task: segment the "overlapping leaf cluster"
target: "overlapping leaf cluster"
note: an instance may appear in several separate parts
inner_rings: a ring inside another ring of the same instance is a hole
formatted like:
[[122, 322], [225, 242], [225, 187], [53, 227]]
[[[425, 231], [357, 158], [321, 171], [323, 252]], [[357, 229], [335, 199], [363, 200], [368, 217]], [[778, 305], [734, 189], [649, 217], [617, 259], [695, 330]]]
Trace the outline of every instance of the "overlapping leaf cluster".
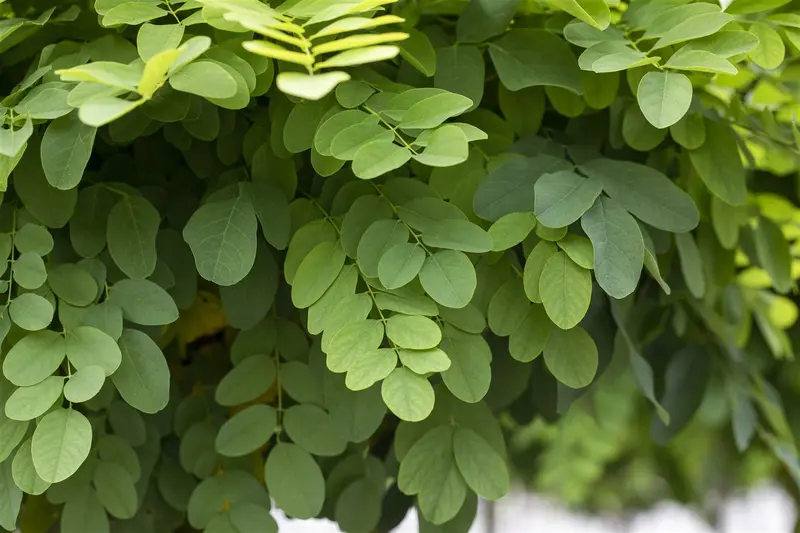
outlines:
[[[562, 493], [563, 465], [584, 465], [567, 497], [580, 502], [605, 466], [625, 449], [624, 428], [634, 423], [638, 397], [653, 440], [663, 446], [688, 425], [705, 399], [721, 398], [723, 435], [741, 451], [766, 446], [795, 477], [798, 470], [791, 405], [784, 411], [781, 395], [797, 392], [792, 342], [798, 310], [791, 294], [800, 275], [800, 220], [794, 185], [800, 135], [794, 125], [799, 18], [783, 0], [736, 0], [729, 6], [681, 0], [595, 1], [393, 0], [97, 0], [90, 6], [65, 0], [55, 6], [20, 0], [0, 3], [0, 70], [2, 81], [0, 148], [2, 289], [0, 406], [0, 525], [9, 530], [79, 532], [204, 530], [210, 533], [275, 531], [271, 502], [293, 518], [328, 517], [349, 533], [389, 531], [416, 505], [424, 532], [466, 532], [475, 517], [477, 498], [502, 499], [514, 471], [537, 478], [537, 486]], [[603, 450], [582, 446], [574, 431], [602, 433]]]

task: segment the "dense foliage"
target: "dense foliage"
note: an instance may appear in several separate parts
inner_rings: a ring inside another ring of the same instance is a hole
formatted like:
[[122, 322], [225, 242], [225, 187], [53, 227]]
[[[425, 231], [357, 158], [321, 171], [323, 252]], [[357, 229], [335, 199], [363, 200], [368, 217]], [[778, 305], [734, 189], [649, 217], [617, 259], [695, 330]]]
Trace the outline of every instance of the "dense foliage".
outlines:
[[5, 191], [0, 209], [2, 375], [0, 384], [0, 527], [73, 533], [190, 531], [257, 533], [275, 531], [271, 501], [292, 518], [328, 517], [348, 533], [388, 532], [416, 505], [424, 533], [465, 533], [474, 518], [477, 498], [500, 499], [514, 477], [577, 503], [618, 507], [666, 495], [690, 499], [767, 474], [799, 475], [794, 434], [797, 407], [783, 400], [800, 391], [792, 344], [798, 310], [792, 295], [800, 272], [800, 212], [795, 205], [800, 134], [793, 124], [800, 71], [800, 17], [785, 0], [734, 0], [730, 6], [684, 0], [293, 0], [265, 3], [255, 0], [8, 0], [0, 5], [0, 184]]

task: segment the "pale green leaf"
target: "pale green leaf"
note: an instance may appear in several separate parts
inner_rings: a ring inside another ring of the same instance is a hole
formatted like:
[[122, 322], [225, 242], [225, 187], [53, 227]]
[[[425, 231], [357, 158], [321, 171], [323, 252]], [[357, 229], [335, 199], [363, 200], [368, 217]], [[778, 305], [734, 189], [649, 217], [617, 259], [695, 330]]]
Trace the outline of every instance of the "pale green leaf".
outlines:
[[38, 424], [32, 438], [31, 453], [36, 472], [45, 482], [56, 483], [64, 480], [73, 475], [88, 457], [92, 440], [92, 427], [84, 415], [72, 409], [57, 409], [46, 415]]
[[591, 301], [592, 283], [590, 271], [583, 268], [574, 263], [565, 253], [559, 252], [550, 257], [545, 265], [540, 278], [540, 296], [545, 309], [550, 320], [562, 329], [570, 329], [577, 325], [587, 313]]
[[428, 380], [406, 368], [398, 367], [382, 382], [381, 393], [382, 397], [388, 408], [400, 419], [412, 422], [425, 420], [433, 409], [435, 398], [433, 388]]

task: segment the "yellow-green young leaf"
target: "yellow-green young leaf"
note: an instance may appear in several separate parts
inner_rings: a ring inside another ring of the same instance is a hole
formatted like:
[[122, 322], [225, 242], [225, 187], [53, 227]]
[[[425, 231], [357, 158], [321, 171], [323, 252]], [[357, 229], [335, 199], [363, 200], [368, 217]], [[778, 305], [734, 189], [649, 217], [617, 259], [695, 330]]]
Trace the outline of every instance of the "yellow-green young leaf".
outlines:
[[394, 370], [382, 383], [381, 394], [386, 405], [399, 419], [411, 422], [417, 422], [426, 419], [433, 409], [435, 397], [433, 388], [428, 380], [406, 368], [401, 367]]
[[414, 154], [413, 158], [424, 165], [436, 167], [447, 167], [457, 165], [467, 160], [469, 156], [469, 149], [467, 137], [462, 129], [454, 125], [446, 124], [433, 131], [423, 152], [418, 154]]
[[87, 458], [91, 447], [92, 437], [92, 427], [84, 415], [71, 409], [57, 409], [49, 413], [39, 422], [33, 435], [31, 449], [33, 461], [37, 474], [45, 481], [51, 483], [61, 482], [74, 474]]
[[557, 228], [567, 226], [580, 218], [593, 204], [602, 191], [602, 185], [600, 181], [595, 179], [586, 179], [571, 171], [560, 171], [550, 174], [545, 174], [535, 183], [535, 206], [534, 210], [540, 223], [551, 228]]
[[243, 43], [243, 47], [249, 52], [263, 56], [306, 66], [311, 66], [314, 62], [313, 56], [300, 52], [291, 51], [277, 44], [262, 40], [257, 41], [247, 41]]
[[157, 25], [146, 23], [139, 27], [137, 38], [137, 50], [142, 60], [147, 61], [157, 54], [163, 51], [177, 48], [180, 44], [184, 34], [185, 26], [181, 24], [173, 24]]
[[530, 233], [536, 225], [536, 217], [531, 213], [510, 213], [500, 218], [489, 228], [488, 232], [492, 240], [492, 251], [501, 251], [509, 249], [521, 243]]
[[29, 387], [21, 387], [15, 390], [7, 399], [5, 405], [5, 416], [12, 420], [23, 421], [32, 420], [41, 416], [51, 408], [56, 402], [60, 398], [64, 384], [64, 378], [60, 376], [51, 376], [40, 383]]
[[382, 135], [377, 139], [362, 145], [357, 149], [353, 158], [352, 170], [355, 175], [362, 179], [373, 179], [388, 173], [402, 166], [411, 159], [411, 152], [406, 148], [395, 144], [386, 136]]
[[463, 308], [470, 302], [477, 286], [477, 278], [474, 267], [469, 259], [463, 252], [451, 250], [442, 250], [426, 258], [419, 275], [421, 284], [430, 297], [443, 306], [453, 308]]
[[385, 15], [371, 18], [363, 17], [348, 17], [337, 20], [327, 25], [312, 35], [309, 36], [309, 40], [312, 40], [327, 36], [381, 26], [390, 24], [404, 22], [403, 18], [393, 15]]
[[453, 452], [458, 469], [471, 489], [475, 491], [479, 496], [489, 500], [498, 500], [502, 498], [508, 493], [510, 484], [509, 473], [503, 457], [498, 454], [481, 435], [468, 428], [459, 427], [455, 431], [453, 437]]
[[543, 240], [536, 244], [536, 245], [530, 253], [526, 261], [523, 274], [524, 290], [529, 300], [536, 303], [541, 303], [540, 290], [540, 278], [545, 265], [553, 255], [557, 253], [558, 249], [553, 243]]
[[128, 65], [107, 61], [96, 61], [91, 63], [57, 71], [55, 73], [60, 76], [63, 81], [91, 82], [128, 91], [135, 91], [141, 79], [143, 70], [141, 66]]
[[326, 68], [346, 67], [382, 61], [391, 59], [397, 56], [400, 52], [400, 48], [393, 45], [377, 45], [343, 51], [323, 61], [319, 62], [314, 65], [315, 70]]
[[320, 513], [325, 497], [325, 482], [322, 472], [312, 457], [295, 444], [279, 443], [271, 451], [265, 465], [265, 481], [270, 497], [274, 500], [278, 507], [288, 515], [300, 519], [307, 519], [315, 517]]
[[67, 400], [73, 403], [82, 403], [90, 400], [96, 396], [100, 391], [106, 379], [106, 373], [102, 366], [91, 365], [83, 368], [72, 374], [64, 386], [64, 395]]
[[200, 60], [185, 66], [169, 78], [170, 85], [174, 90], [195, 94], [208, 98], [229, 98], [235, 96], [237, 89], [237, 82], [224, 68], [214, 61]]
[[594, 265], [594, 251], [590, 240], [582, 236], [574, 234], [567, 234], [565, 237], [557, 242], [558, 247], [566, 253], [569, 258], [582, 268], [587, 269], [592, 269]]
[[702, 50], [686, 50], [683, 48], [668, 60], [665, 66], [676, 70], [684, 70], [713, 73], [726, 74], [735, 74], [739, 71], [728, 60], [720, 56], [710, 52]]
[[697, 149], [689, 152], [691, 161], [698, 174], [711, 193], [729, 205], [736, 206], [745, 204], [747, 193], [745, 182], [744, 169], [739, 154], [736, 136], [730, 126], [713, 121], [705, 121], [706, 141]]
[[550, 3], [599, 30], [603, 30], [607, 28], [610, 22], [610, 12], [606, 3], [601, 0], [549, 0]]
[[277, 87], [283, 92], [289, 95], [309, 100], [318, 100], [324, 97], [334, 90], [338, 84], [350, 80], [350, 74], [340, 71], [335, 71], [319, 74], [311, 75], [298, 72], [283, 72], [278, 75], [276, 79]]
[[402, 41], [409, 38], [408, 34], [401, 32], [388, 32], [386, 33], [353, 35], [314, 46], [311, 51], [316, 56], [329, 53], [355, 49], [363, 49], [384, 43]]
[[383, 286], [389, 289], [397, 289], [406, 285], [416, 278], [427, 256], [423, 248], [418, 243], [402, 243], [394, 246], [386, 251], [382, 256], [378, 264], [378, 276]]
[[24, 492], [31, 495], [39, 495], [46, 491], [52, 484], [43, 480], [36, 472], [31, 451], [31, 439], [24, 441], [15, 454], [11, 468], [14, 483]]
[[759, 66], [766, 69], [774, 69], [781, 65], [784, 59], [786, 50], [782, 39], [775, 29], [763, 22], [757, 21], [751, 25], [749, 31], [758, 38], [759, 42], [757, 46], [748, 53], [750, 59]]
[[295, 306], [301, 309], [307, 308], [321, 298], [324, 293], [336, 278], [344, 265], [345, 255], [338, 243], [323, 242], [316, 246], [301, 263], [294, 278], [292, 288], [292, 301]]
[[590, 271], [578, 266], [564, 252], [558, 252], [551, 257], [545, 265], [540, 278], [540, 295], [545, 309], [550, 319], [561, 329], [569, 329], [577, 325], [583, 318], [588, 310], [591, 300], [592, 284]]
[[661, 129], [666, 128], [674, 124], [684, 116], [688, 110], [692, 99], [692, 86], [690, 81], [685, 75], [667, 72], [648, 72], [640, 81], [637, 92], [637, 99], [641, 110], [647, 120], [655, 127]]
[[702, 146], [705, 141], [706, 135], [705, 124], [702, 114], [691, 112], [686, 114], [676, 123], [670, 127], [670, 134], [673, 140], [680, 145], [689, 150], [694, 150]]
[[582, 327], [577, 326], [567, 331], [552, 327], [544, 350], [544, 360], [548, 369], [555, 378], [568, 387], [578, 389], [588, 386], [594, 378], [598, 368], [598, 355], [597, 348], [593, 339]]
[[561, 87], [577, 94], [582, 94], [579, 70], [575, 62], [575, 58], [568, 44], [551, 33], [543, 30], [525, 29], [516, 29], [507, 33], [500, 39], [490, 45], [489, 52], [502, 84], [507, 88], [514, 91], [533, 86], [552, 86]]
[[92, 99], [83, 104], [79, 109], [79, 117], [85, 124], [95, 127], [99, 127], [107, 124], [129, 113], [144, 103], [147, 99], [133, 100], [125, 100], [111, 96], [102, 96]]
[[167, 76], [170, 68], [173, 63], [181, 54], [180, 50], [174, 49], [160, 52], [149, 59], [145, 65], [141, 80], [138, 85], [137, 91], [146, 99], [150, 99], [153, 95], [167, 80]]
[[699, 213], [692, 198], [663, 174], [652, 168], [637, 163], [600, 158], [580, 165], [580, 170], [589, 176], [599, 180], [605, 193], [620, 203], [623, 208], [644, 222], [656, 228], [675, 233], [681, 233], [693, 230], [699, 222]]
[[542, 305], [531, 305], [519, 327], [509, 336], [509, 352], [512, 357], [517, 360], [524, 363], [532, 361], [542, 353], [550, 334], [550, 321]]
[[619, 203], [612, 199], [601, 197], [595, 204], [581, 219], [581, 226], [592, 242], [594, 249], [594, 266], [595, 278], [605, 292], [614, 298], [621, 299], [632, 293], [639, 281], [644, 258], [644, 245], [640, 229], [635, 220]]

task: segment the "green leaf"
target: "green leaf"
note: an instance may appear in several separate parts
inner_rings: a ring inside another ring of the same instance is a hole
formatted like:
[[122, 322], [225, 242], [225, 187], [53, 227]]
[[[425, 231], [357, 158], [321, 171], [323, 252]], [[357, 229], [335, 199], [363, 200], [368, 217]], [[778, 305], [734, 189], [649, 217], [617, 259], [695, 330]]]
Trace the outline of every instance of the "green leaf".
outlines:
[[574, 263], [565, 253], [557, 252], [547, 261], [540, 277], [540, 295], [545, 309], [550, 320], [562, 329], [570, 329], [574, 327], [583, 319], [587, 312], [591, 301], [592, 283], [590, 272]]
[[458, 41], [468, 43], [479, 43], [504, 32], [512, 21], [517, 4], [516, 0], [499, 0], [495, 1], [485, 0], [471, 0], [467, 7], [462, 11], [459, 17], [456, 32]]
[[8, 398], [5, 405], [5, 414], [10, 420], [25, 421], [32, 420], [41, 416], [49, 410], [61, 396], [65, 378], [58, 376], [51, 376], [40, 383], [29, 387], [22, 387], [15, 390]]
[[479, 226], [466, 220], [445, 219], [433, 221], [426, 225], [422, 233], [422, 240], [427, 246], [474, 253], [482, 253], [490, 251], [492, 247], [492, 241], [488, 233]]
[[29, 252], [23, 253], [14, 261], [12, 270], [14, 281], [23, 288], [31, 290], [41, 287], [47, 279], [47, 274], [44, 263], [40, 255]]
[[705, 125], [702, 115], [695, 113], [687, 113], [684, 117], [670, 128], [670, 134], [675, 142], [690, 150], [694, 150], [700, 147], [705, 141], [706, 136]]
[[78, 118], [77, 113], [71, 113], [51, 122], [48, 126], [41, 143], [41, 150], [42, 166], [48, 182], [54, 187], [61, 189], [71, 189], [77, 186], [82, 178], [92, 150], [95, 138], [96, 128], [83, 124]]
[[235, 97], [237, 90], [237, 81], [225, 68], [215, 61], [205, 60], [201, 60], [190, 63], [168, 78], [172, 88], [178, 91], [194, 94], [207, 98], [217, 98], [222, 99]]
[[90, 365], [79, 370], [72, 375], [64, 386], [64, 395], [67, 400], [73, 403], [81, 403], [89, 401], [99, 393], [105, 381], [106, 373], [102, 366]]
[[[759, 45], [759, 39], [752, 32], [737, 30], [721, 30], [707, 37], [689, 42], [680, 49], [680, 52], [687, 52], [695, 50], [700, 51], [705, 51], [727, 59], [733, 56], [750, 52]], [[725, 12], [733, 13], [731, 4]]]
[[143, 99], [133, 101], [129, 100], [125, 100], [111, 96], [102, 96], [93, 98], [82, 105], [79, 109], [79, 117], [83, 123], [97, 128], [110, 123], [122, 117], [136, 109], [146, 101]]
[[112, 462], [100, 461], [94, 473], [93, 482], [101, 503], [111, 516], [121, 519], [130, 519], [135, 515], [138, 507], [138, 499], [134, 482], [128, 473], [122, 466]]
[[621, 42], [614, 40], [603, 40], [592, 45], [584, 51], [578, 59], [578, 63], [581, 69], [598, 73], [609, 73], [622, 71], [659, 62], [657, 58], [650, 58], [643, 53], [632, 49], [626, 46], [627, 41]]
[[173, 24], [157, 25], [146, 23], [139, 28], [137, 36], [137, 50], [142, 60], [147, 61], [160, 52], [170, 49], [177, 48], [183, 38], [185, 26], [181, 24]]
[[118, 369], [112, 376], [113, 382], [122, 397], [128, 404], [144, 413], [153, 414], [163, 409], [169, 400], [170, 376], [167, 364], [162, 352], [149, 336], [137, 330], [125, 329], [119, 341], [122, 356], [122, 360]]
[[488, 324], [494, 334], [503, 337], [511, 335], [520, 325], [527, 314], [529, 303], [525, 295], [521, 280], [513, 278], [501, 286], [494, 294], [490, 300], [487, 314]]
[[312, 405], [295, 405], [285, 411], [282, 420], [283, 428], [295, 444], [312, 454], [320, 456], [336, 456], [342, 454], [348, 443], [338, 435], [328, 414], [319, 407]]
[[296, 445], [283, 443], [279, 443], [271, 451], [265, 465], [265, 475], [266, 485], [271, 497], [280, 508], [288, 515], [294, 518], [303, 519], [313, 518], [320, 513], [325, 497], [325, 482], [320, 468], [311, 456]]
[[563, 250], [569, 258], [582, 268], [587, 269], [592, 269], [594, 264], [594, 251], [590, 240], [581, 236], [573, 234], [569, 234], [557, 242], [559, 248]]
[[351, 80], [341, 84], [336, 87], [335, 95], [338, 102], [341, 106], [347, 109], [351, 109], [356, 108], [363, 104], [375, 91], [370, 85], [363, 81], [357, 80]]
[[87, 531], [95, 531], [98, 533], [108, 533], [110, 530], [109, 520], [105, 511], [97, 496], [96, 491], [87, 486], [78, 491], [64, 506], [62, 514], [60, 526], [63, 533], [79, 533]]
[[378, 266], [382, 256], [393, 247], [407, 242], [409, 235], [408, 229], [401, 221], [385, 219], [372, 223], [363, 234], [359, 242], [357, 250], [358, 267], [365, 276], [374, 278], [378, 276]]
[[413, 243], [402, 243], [394, 246], [386, 251], [382, 256], [378, 264], [378, 276], [382, 284], [388, 289], [396, 289], [404, 286], [411, 282], [418, 274], [422, 267], [427, 256], [424, 250], [419, 244]]
[[420, 154], [414, 154], [413, 158], [424, 165], [436, 167], [445, 167], [457, 165], [466, 161], [469, 156], [468, 140], [463, 130], [455, 125], [448, 124], [440, 127], [434, 130], [428, 141], [424, 151]]
[[759, 262], [769, 275], [776, 291], [786, 294], [792, 287], [792, 259], [789, 244], [782, 234], [780, 227], [768, 219], [760, 218], [754, 234], [756, 251]]
[[472, 100], [459, 94], [444, 91], [429, 96], [415, 103], [403, 114], [399, 127], [406, 129], [430, 129], [438, 126], [448, 119], [461, 114], [472, 106]]
[[301, 263], [294, 278], [292, 288], [292, 301], [295, 306], [301, 309], [308, 307], [320, 299], [339, 274], [344, 264], [345, 256], [340, 245], [324, 242], [316, 246]]
[[105, 248], [107, 240], [107, 226], [108, 216], [115, 203], [116, 198], [112, 192], [101, 186], [91, 186], [81, 190], [77, 198], [77, 204], [74, 215], [70, 220], [69, 228], [70, 232], [70, 242], [77, 253], [83, 257], [95, 257]]
[[398, 367], [382, 382], [381, 395], [386, 405], [399, 419], [413, 422], [425, 420], [433, 409], [435, 398], [433, 388], [428, 380], [406, 368]]
[[424, 350], [434, 348], [441, 342], [442, 336], [439, 326], [429, 318], [421, 316], [410, 316], [398, 314], [389, 318], [386, 323], [386, 336], [397, 346], [403, 348], [418, 350]]
[[594, 27], [600, 30], [604, 30], [609, 26], [610, 20], [610, 14], [608, 6], [604, 1], [598, 0], [549, 0], [553, 5]]
[[194, 256], [198, 272], [204, 278], [222, 286], [234, 285], [243, 279], [251, 269], [255, 261], [257, 248], [256, 244], [257, 220], [253, 205], [248, 195], [240, 193], [236, 197], [207, 203], [200, 207], [190, 218], [183, 231], [183, 237], [190, 247]]
[[470, 302], [477, 286], [477, 279], [474, 268], [468, 257], [463, 252], [450, 250], [438, 251], [426, 259], [419, 274], [419, 278], [423, 288], [436, 302], [446, 307], [457, 308], [463, 308]]
[[278, 75], [276, 79], [277, 87], [283, 92], [289, 95], [308, 100], [320, 100], [334, 90], [338, 84], [350, 80], [350, 75], [344, 72], [337, 71], [320, 74], [311, 75], [298, 72], [283, 72]]
[[[354, 363], [356, 357], [363, 353], [370, 353], [378, 349], [383, 340], [384, 328], [382, 322], [375, 320], [366, 320], [356, 316], [354, 321], [352, 315], [345, 317], [346, 324], [335, 331], [326, 346], [322, 345], [327, 354], [327, 368], [335, 373], [341, 373], [349, 370]], [[334, 312], [338, 311], [341, 307], [336, 307]]]
[[693, 236], [689, 233], [684, 233], [675, 235], [675, 240], [680, 260], [681, 268], [685, 281], [690, 291], [695, 298], [702, 298], [706, 291], [706, 286], [701, 255]]
[[509, 338], [509, 351], [511, 356], [518, 361], [525, 363], [532, 361], [541, 354], [549, 337], [551, 324], [542, 305], [534, 305], [529, 307], [524, 319], [516, 330], [512, 332]]
[[124, 279], [114, 284], [109, 291], [109, 301], [122, 309], [124, 318], [137, 324], [152, 326], [169, 324], [178, 320], [179, 313], [174, 300], [166, 291], [150, 280]]
[[49, 488], [51, 484], [42, 480], [37, 473], [34, 466], [31, 449], [31, 440], [26, 440], [19, 448], [13, 459], [12, 466], [12, 475], [15, 483], [19, 487], [26, 493], [32, 495], [38, 495], [43, 493]]
[[434, 79], [434, 86], [444, 90], [462, 95], [472, 101], [472, 109], [478, 106], [482, 99], [484, 91], [485, 65], [482, 53], [476, 46], [455, 45], [453, 46], [439, 48], [436, 53], [436, 61], [437, 67]]
[[215, 397], [218, 404], [225, 406], [237, 406], [256, 399], [267, 391], [272, 385], [276, 376], [275, 364], [271, 358], [265, 355], [253, 355], [245, 359], [225, 375], [220, 382], [216, 390]]
[[277, 249], [282, 250], [286, 248], [289, 242], [291, 225], [291, 218], [289, 204], [286, 197], [278, 187], [254, 175], [251, 190], [253, 197], [253, 206], [265, 238], [268, 243]]
[[25, 123], [22, 127], [15, 129], [0, 129], [0, 155], [10, 158], [16, 158], [24, 149], [28, 140], [31, 136], [33, 132], [33, 126], [30, 115], [28, 116]]
[[693, 16], [683, 17], [679, 18], [674, 25], [659, 35], [653, 35], [659, 38], [653, 46], [651, 50], [657, 50], [678, 43], [714, 34], [729, 22], [733, 20], [733, 16], [727, 13], [720, 12], [718, 6], [714, 6], [715, 9], [709, 9], [708, 12], [702, 12]]
[[750, 26], [749, 31], [758, 38], [759, 44], [747, 54], [751, 60], [759, 66], [766, 69], [774, 69], [780, 66], [784, 59], [786, 51], [783, 41], [777, 31], [764, 22], [757, 21]]
[[362, 179], [372, 179], [388, 173], [404, 165], [413, 156], [407, 148], [398, 146], [383, 136], [360, 146], [354, 155], [352, 168], [355, 175]]
[[36, 472], [45, 482], [56, 483], [64, 480], [73, 475], [87, 458], [90, 450], [92, 439], [92, 427], [84, 415], [72, 409], [56, 409], [45, 416], [38, 424], [32, 438], [31, 453]]
[[222, 455], [229, 457], [240, 457], [251, 453], [257, 450], [271, 438], [277, 426], [277, 413], [273, 407], [259, 404], [251, 406], [241, 411], [228, 420], [220, 429], [215, 442], [215, 449]]
[[526, 261], [523, 274], [524, 290], [529, 300], [536, 303], [541, 303], [540, 288], [540, 280], [544, 267], [551, 257], [558, 251], [556, 246], [550, 242], [546, 241], [539, 241], [530, 253]]
[[613, 298], [621, 299], [633, 292], [639, 280], [643, 263], [644, 247], [641, 232], [636, 222], [615, 200], [608, 198], [600, 198], [590, 210], [581, 218], [581, 226], [592, 242], [594, 249], [594, 271], [598, 284]]
[[54, 306], [45, 298], [33, 293], [26, 293], [18, 296], [11, 301], [9, 308], [9, 312], [11, 320], [22, 329], [30, 331], [37, 331], [46, 328], [52, 321], [54, 313]]
[[577, 326], [569, 330], [551, 329], [544, 351], [544, 360], [547, 367], [554, 377], [567, 386], [574, 389], [578, 389], [588, 386], [594, 378], [598, 369], [598, 352], [594, 340], [582, 327]]
[[451, 363], [449, 357], [440, 349], [434, 348], [427, 350], [410, 350], [402, 349], [397, 351], [402, 364], [413, 372], [422, 375], [429, 373], [446, 371], [450, 367]]
[[383, 380], [394, 370], [397, 365], [397, 356], [395, 349], [387, 348], [382, 348], [376, 350], [368, 351], [359, 353], [353, 360], [347, 371], [345, 384], [350, 390], [357, 391], [361, 391], [369, 388], [379, 381]]
[[99, 366], [104, 370], [105, 376], [109, 376], [116, 372], [122, 361], [122, 355], [116, 341], [110, 336], [99, 329], [88, 326], [81, 326], [67, 332], [65, 337], [67, 358], [74, 367], [79, 370], [93, 366]]
[[688, 111], [692, 98], [692, 86], [690, 81], [685, 75], [667, 72], [648, 72], [641, 80], [638, 86], [637, 95], [639, 106], [646, 119], [655, 127], [661, 129], [669, 127], [679, 121]]
[[150, 276], [156, 268], [156, 238], [161, 219], [158, 212], [149, 201], [141, 197], [133, 196], [125, 196], [113, 207], [108, 217], [107, 238], [109, 251], [117, 266], [129, 277], [135, 279], [143, 279]]
[[744, 169], [740, 158], [735, 134], [729, 126], [713, 121], [706, 121], [705, 125], [706, 133], [706, 141], [697, 149], [689, 152], [692, 164], [710, 192], [726, 203], [733, 206], [743, 205], [746, 201], [746, 191]]
[[[4, 416], [0, 417], [0, 430], [3, 430], [0, 434], [0, 457], [5, 461], [17, 447], [17, 446], [27, 434], [29, 423], [11, 420]], [[4, 501], [0, 498], [0, 503]], [[0, 504], [0, 511], [2, 507]], [[17, 517], [15, 513], [14, 518]]]
[[57, 370], [61, 364], [66, 354], [66, 350], [63, 337], [54, 331], [44, 330], [26, 336], [17, 342], [8, 352], [3, 363], [3, 373], [10, 382], [18, 386], [30, 386], [35, 385], [43, 381]]
[[498, 500], [504, 497], [508, 492], [510, 483], [508, 470], [502, 457], [478, 434], [471, 429], [458, 427], [453, 434], [453, 452], [458, 468], [469, 487], [482, 497], [489, 500]]
[[782, 6], [789, 2], [786, 0], [733, 0], [726, 10], [730, 14], [749, 14], [772, 10]]
[[737, 74], [737, 69], [728, 60], [713, 53], [702, 50], [686, 50], [685, 47], [671, 57], [665, 65], [665, 67], [677, 70], [684, 70], [713, 73], [726, 74]]
[[538, 155], [534, 157], [513, 158], [501, 163], [491, 171], [481, 183], [474, 196], [473, 206], [476, 214], [484, 220], [495, 221], [504, 216], [511, 213], [522, 213], [534, 211], [534, 186], [537, 180], [543, 175], [572, 169], [572, 165], [563, 159], [547, 155]]
[[409, 37], [400, 43], [400, 55], [416, 69], [424, 75], [430, 77], [434, 75], [437, 68], [435, 51], [427, 35], [413, 27], [407, 30]]
[[336, 503], [334, 515], [336, 521], [343, 531], [360, 532], [373, 531], [377, 526], [381, 517], [382, 489], [367, 479], [361, 479], [350, 484], [340, 495]]
[[64, 191], [52, 187], [47, 180], [42, 169], [38, 150], [27, 150], [15, 170], [15, 177], [24, 176], [24, 179], [17, 179], [13, 181], [14, 190], [28, 211], [37, 219], [46, 226], [52, 228], [61, 228], [67, 224], [74, 212], [77, 199], [77, 190], [73, 189]]
[[645, 152], [653, 150], [660, 145], [662, 141], [666, 138], [667, 130], [657, 128], [648, 121], [637, 104], [631, 104], [625, 112], [623, 120], [623, 137], [626, 143], [634, 149], [638, 151]]
[[502, 84], [510, 90], [515, 91], [528, 87], [541, 85], [560, 87], [578, 94], [582, 93], [579, 70], [576, 64], [575, 58], [568, 44], [551, 33], [543, 30], [525, 29], [516, 29], [508, 32], [501, 38], [490, 45], [489, 52]]
[[48, 272], [48, 283], [53, 292], [61, 299], [72, 305], [80, 307], [84, 307], [94, 302], [98, 295], [99, 289], [97, 283], [90, 273], [80, 266], [75, 264], [65, 263], [51, 268]]
[[32, 253], [43, 257], [53, 251], [54, 243], [53, 237], [45, 227], [32, 223], [23, 225], [21, 229], [14, 235], [14, 247], [22, 254]]
[[118, 4], [107, 11], [102, 17], [101, 24], [106, 27], [116, 26], [125, 24], [130, 25], [138, 25], [144, 22], [168, 15], [168, 12], [150, 3], [130, 1]]
[[491, 352], [488, 345], [481, 335], [475, 335], [463, 333], [448, 327], [440, 347], [449, 357], [451, 361], [450, 367], [440, 375], [448, 389], [459, 399], [468, 403], [475, 403], [481, 400], [488, 392], [491, 380], [491, 372], [490, 368]]
[[660, 172], [649, 167], [633, 162], [604, 159], [596, 159], [580, 165], [580, 170], [591, 177], [600, 181], [605, 192], [620, 204], [626, 210], [644, 222], [656, 228], [675, 233], [687, 232], [697, 227], [699, 220], [699, 213], [691, 197]]
[[602, 185], [600, 181], [593, 179], [586, 179], [570, 171], [560, 171], [550, 174], [545, 174], [536, 181], [535, 188], [535, 206], [534, 210], [540, 223], [552, 228], [564, 227], [576, 221], [592, 206], [602, 190]]

